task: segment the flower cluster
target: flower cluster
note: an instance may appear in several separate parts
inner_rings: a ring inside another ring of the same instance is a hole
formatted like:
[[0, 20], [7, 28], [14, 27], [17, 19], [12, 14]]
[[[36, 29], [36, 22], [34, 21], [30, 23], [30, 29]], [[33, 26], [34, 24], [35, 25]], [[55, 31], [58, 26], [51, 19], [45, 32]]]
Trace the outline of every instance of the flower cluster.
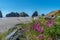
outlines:
[[36, 24], [32, 24], [31, 28], [34, 29], [35, 33], [36, 31], [41, 32], [43, 31], [43, 28], [40, 27], [40, 23], [38, 22], [34, 23]]
[[41, 34], [39, 35], [38, 36], [38, 40], [41, 40], [45, 37]]
[[53, 20], [48, 20], [50, 21], [46, 22], [46, 27], [50, 27], [53, 26], [54, 22]]
[[[31, 27], [34, 31], [34, 32], [38, 31], [38, 33], [40, 32], [44, 32], [44, 27], [41, 26], [39, 22], [37, 22], [33, 24], [32, 23]], [[45, 23], [47, 24], [44, 24], [47, 28], [53, 26], [54, 22], [53, 20], [49, 20]], [[45, 37], [42, 35], [44, 33], [41, 34], [38, 34], [38, 38], [40, 40], [41, 40]], [[50, 40], [50, 38], [48, 39]]]

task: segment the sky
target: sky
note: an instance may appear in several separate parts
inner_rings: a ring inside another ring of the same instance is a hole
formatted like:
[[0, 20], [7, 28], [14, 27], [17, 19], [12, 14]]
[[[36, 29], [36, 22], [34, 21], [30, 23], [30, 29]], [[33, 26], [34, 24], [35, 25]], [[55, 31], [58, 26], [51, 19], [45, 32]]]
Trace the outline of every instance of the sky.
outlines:
[[23, 12], [25, 12], [31, 16], [32, 15], [34, 11], [38, 11], [39, 15], [44, 14], [42, 13], [47, 14], [52, 11], [56, 10], [60, 10], [60, 0], [0, 0], [0, 10], [2, 11], [4, 18], [5, 16], [5, 15], [11, 12], [20, 12], [18, 13]]

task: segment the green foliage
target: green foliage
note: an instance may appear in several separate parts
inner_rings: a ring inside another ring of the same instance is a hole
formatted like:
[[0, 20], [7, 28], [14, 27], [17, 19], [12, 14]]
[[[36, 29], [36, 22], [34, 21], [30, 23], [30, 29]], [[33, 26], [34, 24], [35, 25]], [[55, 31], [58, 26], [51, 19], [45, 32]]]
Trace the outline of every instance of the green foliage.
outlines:
[[60, 16], [60, 13], [58, 13], [54, 16]]
[[[44, 40], [48, 40], [49, 37], [52, 37], [53, 40], [56, 40], [54, 39], [58, 33], [59, 36], [60, 34], [60, 25], [59, 21], [60, 19], [54, 19], [54, 25], [48, 28], [46, 26], [46, 22], [49, 20], [45, 20], [44, 17], [40, 17], [42, 18], [38, 18], [37, 20], [32, 20], [32, 22], [24, 24], [23, 23], [19, 24], [16, 25], [16, 27], [17, 29], [22, 28], [26, 29], [25, 30], [25, 32], [23, 34], [24, 38], [25, 36], [27, 40], [38, 40], [38, 38], [37, 38], [39, 34], [45, 35], [44, 36]], [[41, 29], [43, 26], [44, 30], [43, 32], [36, 32], [38, 31], [34, 32], [34, 30], [30, 28], [31, 25], [37, 22], [41, 23], [40, 24]], [[11, 28], [13, 29], [9, 29], [8, 33], [9, 33], [16, 28]], [[0, 36], [0, 39], [2, 35], [2, 39], [3, 38], [6, 36], [3, 36], [3, 34]], [[18, 37], [22, 40], [23, 40], [23, 37]], [[58, 24], [59, 24], [59, 25], [58, 26]], [[6, 34], [5, 33], [5, 35], [6, 35]], [[10, 31], [10, 32], [9, 32], [9, 31]]]
[[6, 32], [0, 33], [0, 40], [5, 40], [6, 34], [7, 36], [7, 30]]
[[[30, 40], [34, 40], [32, 39], [34, 36], [36, 36], [36, 39], [39, 34], [43, 34], [45, 37], [45, 39], [43, 40], [48, 40], [48, 37], [56, 38], [55, 37], [58, 33], [60, 36], [60, 28], [58, 28], [56, 22], [59, 22], [55, 20], [57, 19], [53, 20], [55, 21], [55, 23], [52, 27], [48, 28], [47, 29], [45, 25], [47, 21], [47, 20], [44, 19], [44, 17], [39, 18], [41, 19], [33, 20], [34, 21], [30, 24], [25, 24], [28, 25], [28, 26], [26, 26], [26, 30], [28, 30], [30, 31], [25, 31], [29, 34], [26, 35], [29, 35], [28, 38], [32, 38]], [[36, 23], [38, 20], [40, 22], [40, 26], [43, 27], [44, 27], [44, 32], [42, 33], [35, 32], [31, 29], [30, 29], [30, 25]], [[28, 27], [28, 29], [27, 28]]]

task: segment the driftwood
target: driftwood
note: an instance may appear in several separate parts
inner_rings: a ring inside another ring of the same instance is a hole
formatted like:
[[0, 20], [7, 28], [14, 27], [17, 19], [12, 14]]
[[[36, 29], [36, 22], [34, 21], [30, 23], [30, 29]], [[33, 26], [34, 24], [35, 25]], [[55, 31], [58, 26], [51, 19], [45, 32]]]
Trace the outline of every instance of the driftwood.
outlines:
[[8, 35], [7, 36], [5, 39], [6, 40], [17, 40], [19, 36], [21, 36], [23, 32], [21, 29], [18, 30], [16, 29]]

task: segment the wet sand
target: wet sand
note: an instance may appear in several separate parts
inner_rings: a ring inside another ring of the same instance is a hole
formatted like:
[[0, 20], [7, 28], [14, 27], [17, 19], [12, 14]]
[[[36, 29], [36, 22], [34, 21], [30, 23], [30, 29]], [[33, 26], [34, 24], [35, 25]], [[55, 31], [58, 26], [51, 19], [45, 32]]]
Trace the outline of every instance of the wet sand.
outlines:
[[21, 23], [25, 23], [31, 21], [31, 17], [9, 17], [5, 18], [0, 18], [0, 32], [3, 32], [9, 29], [10, 28], [14, 27], [15, 25]]

